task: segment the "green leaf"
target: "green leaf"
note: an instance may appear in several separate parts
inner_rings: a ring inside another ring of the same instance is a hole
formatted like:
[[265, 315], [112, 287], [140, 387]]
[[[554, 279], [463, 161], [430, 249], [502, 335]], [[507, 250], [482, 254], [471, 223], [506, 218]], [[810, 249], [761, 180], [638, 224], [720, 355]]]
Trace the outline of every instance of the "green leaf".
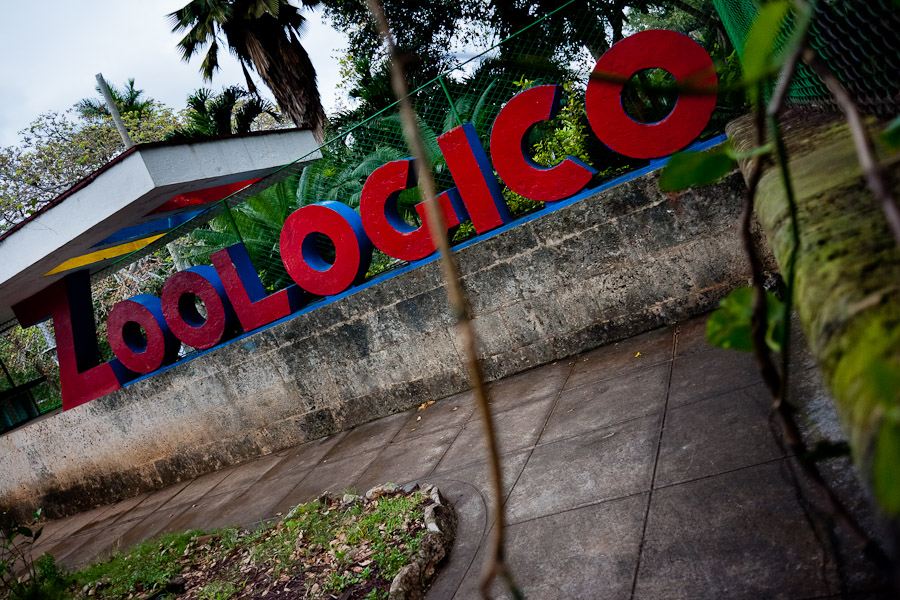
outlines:
[[27, 527], [21, 526], [17, 527], [17, 532], [22, 535], [26, 537], [33, 537], [33, 533], [31, 529]]
[[897, 476], [897, 458], [900, 454], [900, 424], [897, 419], [889, 416], [882, 425], [877, 438], [872, 467], [873, 485], [876, 497], [881, 507], [889, 516], [896, 517], [900, 512], [900, 480]]
[[[766, 77], [772, 67], [771, 62], [776, 40], [783, 27], [785, 19], [791, 6], [791, 2], [783, 1], [763, 3], [749, 31], [744, 45], [742, 62], [745, 80], [751, 83], [759, 82]], [[751, 100], [755, 101], [756, 86], [752, 85], [748, 88], [751, 94]]]
[[735, 163], [723, 147], [712, 151], [700, 152], [676, 153], [669, 160], [660, 175], [659, 182], [660, 189], [664, 191], [677, 191], [700, 185], [707, 185], [713, 183], [734, 169]]
[[[751, 323], [755, 295], [753, 288], [743, 287], [735, 290], [720, 302], [719, 308], [711, 314], [707, 322], [707, 341], [711, 344], [724, 348], [753, 352], [753, 340]], [[766, 344], [773, 351], [780, 351], [780, 342], [784, 325], [784, 305], [771, 292], [767, 292], [767, 313]]]
[[874, 359], [869, 364], [867, 370], [870, 381], [873, 383], [875, 390], [882, 401], [889, 406], [896, 405], [900, 388], [900, 368], [882, 359]]
[[763, 155], [767, 154], [772, 150], [773, 146], [771, 143], [742, 152], [735, 151], [729, 142], [725, 147], [725, 151], [728, 156], [735, 160], [740, 160], [748, 158], [752, 158], [759, 155]]
[[896, 150], [900, 149], [900, 116], [899, 116], [891, 122], [882, 133], [881, 136], [882, 140], [889, 150]]

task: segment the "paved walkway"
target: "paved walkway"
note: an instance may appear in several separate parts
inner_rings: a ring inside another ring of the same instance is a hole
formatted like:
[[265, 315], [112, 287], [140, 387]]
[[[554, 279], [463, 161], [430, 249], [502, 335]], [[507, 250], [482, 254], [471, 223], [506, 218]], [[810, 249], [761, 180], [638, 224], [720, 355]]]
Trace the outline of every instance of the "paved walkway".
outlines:
[[[513, 573], [532, 600], [587, 598], [873, 598], [874, 578], [858, 555], [797, 492], [788, 463], [767, 420], [768, 399], [749, 355], [712, 348], [703, 339], [704, 318], [659, 330], [493, 383], [491, 389], [502, 451], [509, 526], [509, 555]], [[73, 567], [162, 532], [238, 524], [251, 527], [325, 491], [364, 490], [377, 483], [419, 481], [436, 482], [460, 514], [460, 531], [451, 557], [428, 596], [431, 600], [475, 598], [483, 551], [491, 532], [488, 477], [482, 450], [481, 427], [469, 392], [442, 400], [422, 411], [408, 411], [326, 438], [115, 504], [48, 524], [37, 550], [51, 552], [61, 563]], [[817, 375], [808, 356], [799, 353], [795, 385], [807, 404], [804, 426], [812, 436], [838, 437], [827, 402], [817, 390]], [[826, 465], [829, 474], [854, 506], [861, 507], [860, 495], [844, 461]]]

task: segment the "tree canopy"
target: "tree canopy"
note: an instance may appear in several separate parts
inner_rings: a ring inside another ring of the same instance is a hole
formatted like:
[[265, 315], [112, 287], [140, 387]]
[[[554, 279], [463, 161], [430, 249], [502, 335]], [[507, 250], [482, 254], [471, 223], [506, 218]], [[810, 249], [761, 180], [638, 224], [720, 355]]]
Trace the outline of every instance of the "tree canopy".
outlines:
[[[124, 87], [120, 89], [113, 85], [108, 86], [120, 114], [133, 113], [134, 117], [141, 119], [145, 114], [152, 111], [154, 103], [152, 99], [144, 97], [144, 90], [135, 89], [135, 78], [129, 78]], [[110, 116], [110, 112], [101, 94], [100, 98], [84, 98], [76, 104], [76, 110], [81, 117], [88, 119], [102, 118]], [[103, 94], [99, 85], [95, 88], [98, 93]]]
[[[310, 128], [320, 137], [324, 121], [324, 113], [316, 83], [316, 73], [308, 54], [299, 41], [305, 21], [300, 9], [285, 0], [193, 0], [169, 16], [174, 32], [185, 32], [178, 45], [184, 60], [189, 61], [196, 53], [207, 50], [199, 69], [206, 80], [211, 80], [219, 65], [220, 36], [224, 36], [228, 49], [241, 63], [250, 93], [255, 93], [256, 89], [248, 71], [256, 71], [272, 92], [279, 106], [297, 126]], [[316, 4], [317, 0], [310, 0], [306, 5]]]
[[174, 130], [166, 136], [167, 140], [191, 139], [234, 134], [245, 134], [250, 132], [258, 118], [267, 115], [277, 124], [281, 121], [281, 116], [270, 102], [254, 96], [239, 86], [229, 86], [217, 94], [206, 88], [198, 89], [187, 98], [187, 110], [184, 115], [185, 125]]

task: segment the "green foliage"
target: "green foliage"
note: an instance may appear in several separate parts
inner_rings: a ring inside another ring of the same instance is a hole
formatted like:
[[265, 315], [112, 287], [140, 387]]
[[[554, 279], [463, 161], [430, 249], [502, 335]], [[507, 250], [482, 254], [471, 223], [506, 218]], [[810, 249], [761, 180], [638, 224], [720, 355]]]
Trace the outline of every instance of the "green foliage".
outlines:
[[402, 262], [387, 255], [377, 248], [373, 248], [373, 253], [372, 260], [366, 275], [367, 278], [373, 277], [380, 274], [388, 271]]
[[197, 536], [195, 532], [190, 531], [165, 535], [157, 539], [144, 541], [132, 549], [127, 554], [121, 553], [115, 556], [109, 561], [92, 566], [73, 574], [74, 582], [78, 588], [101, 581], [105, 584], [97, 594], [97, 598], [123, 598], [140, 590], [150, 590], [162, 587], [174, 576], [181, 572], [183, 566], [180, 561], [188, 544]]
[[887, 148], [893, 151], [900, 149], [900, 115], [888, 125], [882, 133], [881, 138]]
[[[383, 6], [388, 19], [394, 24], [393, 32], [397, 46], [404, 52], [417, 57], [416, 70], [426, 71], [433, 78], [448, 64], [448, 48], [453, 44], [458, 33], [465, 29], [464, 21], [470, 22], [484, 14], [485, 5], [473, 0], [434, 0], [422, 2], [415, 0], [387, 0]], [[355, 57], [377, 57], [379, 64], [385, 57], [378, 55], [382, 50], [379, 36], [365, 3], [345, 0], [322, 0], [326, 15], [338, 29], [346, 33], [350, 42], [351, 55]]]
[[[47, 382], [31, 389], [30, 392], [41, 414], [45, 413], [61, 406], [61, 397], [58, 384], [59, 378], [59, 368], [54, 359], [54, 352], [48, 347], [47, 342], [38, 326], [23, 328], [17, 325], [0, 336], [0, 359], [9, 371], [15, 385], [21, 385], [43, 377]], [[5, 390], [11, 387], [9, 382], [3, 376], [0, 380], [0, 389]]]
[[174, 130], [165, 137], [166, 140], [188, 140], [209, 137], [248, 133], [253, 130], [256, 119], [267, 114], [276, 121], [280, 121], [280, 115], [272, 104], [257, 96], [253, 96], [239, 86], [230, 86], [223, 89], [220, 93], [213, 95], [212, 91], [206, 88], [198, 89], [186, 99], [188, 108], [185, 114], [186, 125]]
[[[317, 582], [321, 593], [338, 595], [357, 584], [372, 582], [383, 588], [417, 554], [420, 541], [426, 530], [422, 527], [424, 494], [401, 494], [345, 505], [338, 501], [305, 503], [295, 507], [283, 521], [250, 531], [232, 527], [207, 534], [191, 531], [147, 541], [106, 561], [73, 574], [69, 583], [71, 590], [87, 589], [92, 597], [102, 600], [152, 594], [163, 587], [173, 576], [181, 574], [192, 583], [192, 596], [210, 600], [227, 600], [235, 596], [256, 597], [277, 582], [283, 588], [288, 581], [292, 589]], [[366, 598], [386, 600], [386, 593], [373, 591]], [[261, 583], [255, 574], [265, 571], [269, 577]], [[199, 581], [195, 576], [200, 572], [206, 573]]]
[[900, 455], [900, 408], [897, 403], [900, 399], [900, 368], [883, 360], [875, 360], [870, 365], [868, 373], [883, 403], [884, 416], [876, 439], [872, 465], [872, 478], [875, 495], [881, 506], [888, 514], [895, 515], [900, 514], [900, 480], [897, 476], [897, 460]]
[[660, 174], [659, 183], [660, 189], [664, 191], [680, 191], [691, 187], [710, 184], [715, 182], [735, 168], [735, 162], [723, 146], [703, 152], [684, 152], [673, 154]]
[[205, 586], [200, 592], [199, 597], [204, 600], [229, 600], [239, 591], [233, 583], [214, 581]]
[[897, 458], [900, 454], [900, 410], [895, 405], [885, 416], [877, 436], [872, 465], [872, 478], [875, 495], [882, 509], [889, 515], [900, 515], [900, 480], [897, 476]]
[[[108, 162], [124, 150], [124, 145], [110, 116], [98, 117], [85, 120], [74, 118], [75, 110], [64, 112], [51, 112], [40, 115], [28, 128], [20, 132], [21, 144], [0, 149], [0, 232], [32, 214], [76, 183]], [[122, 115], [123, 121], [135, 143], [161, 140], [178, 125], [177, 116], [169, 109], [153, 103], [141, 113], [131, 112]]]
[[243, 242], [265, 288], [270, 292], [281, 289], [293, 283], [283, 266], [280, 256], [280, 232], [287, 217], [298, 207], [297, 194], [299, 181], [297, 176], [289, 176], [235, 207], [224, 213], [216, 217], [205, 227], [193, 230], [184, 246], [184, 256], [193, 264], [210, 264], [210, 255], [214, 252], [233, 244]]
[[209, 81], [219, 68], [218, 53], [223, 40], [231, 54], [241, 63], [249, 92], [255, 95], [256, 89], [248, 71], [255, 70], [273, 93], [281, 109], [298, 125], [320, 131], [324, 115], [315, 81], [315, 70], [306, 51], [299, 41], [303, 34], [305, 19], [300, 8], [285, 0], [192, 0], [184, 6], [168, 15], [174, 33], [183, 32], [184, 36], [177, 45], [185, 62], [205, 49], [206, 53], [200, 67], [203, 78]]
[[8, 511], [4, 511], [0, 517], [3, 526], [0, 530], [0, 584], [0, 598], [7, 600], [56, 600], [66, 597], [65, 589], [67, 584], [64, 574], [56, 565], [52, 556], [44, 554], [34, 560], [32, 554], [34, 545], [41, 536], [44, 527], [36, 527], [41, 515], [40, 509], [33, 514], [29, 527], [19, 524], [9, 518]]
[[744, 89], [743, 72], [738, 52], [734, 51], [719, 59], [719, 46], [716, 45], [711, 53], [714, 57], [718, 79], [719, 87], [716, 108], [705, 131], [717, 133], [723, 131], [727, 123], [745, 114], [749, 110], [748, 99]]
[[[129, 78], [122, 90], [108, 83], [110, 93], [117, 106], [118, 112], [122, 115], [129, 114], [135, 118], [141, 119], [154, 110], [154, 101], [149, 98], [141, 99], [144, 94], [144, 90], [135, 89], [135, 78]], [[111, 116], [109, 109], [106, 104], [105, 100], [101, 95], [101, 98], [84, 98], [76, 104], [75, 108], [81, 117], [87, 119], [104, 119]], [[99, 84], [95, 88], [98, 94], [103, 94]]]
[[[532, 132], [531, 157], [536, 164], [547, 167], [551, 167], [561, 163], [569, 156], [573, 156], [589, 164], [593, 162], [588, 152], [588, 125], [586, 121], [583, 98], [584, 91], [576, 86], [573, 81], [563, 83], [563, 96], [560, 109], [557, 115], [545, 123], [536, 126]], [[544, 203], [531, 200], [516, 193], [504, 186], [502, 193], [512, 215], [520, 215], [544, 208]], [[533, 80], [521, 78], [514, 83], [521, 90], [528, 89], [537, 83]]]
[[[707, 322], [707, 341], [716, 346], [750, 352], [754, 351], [751, 321], [753, 311], [755, 291], [751, 288], [744, 287], [736, 289], [720, 302], [718, 309], [711, 314]], [[766, 342], [771, 351], [780, 351], [785, 319], [783, 303], [771, 292], [766, 292], [767, 300], [767, 309]]]
[[663, 169], [659, 179], [660, 189], [664, 191], [679, 191], [692, 187], [711, 184], [732, 171], [736, 166], [736, 161], [771, 152], [771, 143], [744, 153], [735, 152], [729, 140], [715, 148], [701, 152], [682, 152], [673, 154]]

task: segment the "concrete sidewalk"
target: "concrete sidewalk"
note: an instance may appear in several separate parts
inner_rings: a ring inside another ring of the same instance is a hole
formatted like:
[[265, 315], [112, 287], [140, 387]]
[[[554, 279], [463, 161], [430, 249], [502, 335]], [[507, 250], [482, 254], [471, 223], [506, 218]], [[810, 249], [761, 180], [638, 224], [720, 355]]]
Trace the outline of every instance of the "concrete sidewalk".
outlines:
[[[613, 598], [877, 598], [878, 579], [840, 533], [833, 535], [826, 518], [797, 491], [789, 464], [768, 421], [768, 398], [750, 355], [712, 348], [704, 342], [705, 317], [671, 328], [659, 330], [496, 382], [490, 386], [502, 452], [508, 516], [508, 555], [514, 574], [530, 599]], [[453, 554], [428, 595], [428, 599], [476, 599], [483, 554], [491, 535], [490, 496], [480, 423], [469, 392], [438, 401], [426, 409], [394, 415], [336, 435], [115, 504], [47, 524], [36, 551], [49, 551], [65, 566], [76, 567], [160, 533], [237, 524], [252, 527], [326, 491], [365, 490], [378, 483], [435, 482], [456, 507], [461, 523]], [[795, 361], [795, 389], [805, 404], [804, 427], [811, 436], [839, 439], [830, 405], [821, 393], [810, 357], [800, 352]], [[844, 458], [824, 465], [842, 495], [866, 519], [866, 505]]]

